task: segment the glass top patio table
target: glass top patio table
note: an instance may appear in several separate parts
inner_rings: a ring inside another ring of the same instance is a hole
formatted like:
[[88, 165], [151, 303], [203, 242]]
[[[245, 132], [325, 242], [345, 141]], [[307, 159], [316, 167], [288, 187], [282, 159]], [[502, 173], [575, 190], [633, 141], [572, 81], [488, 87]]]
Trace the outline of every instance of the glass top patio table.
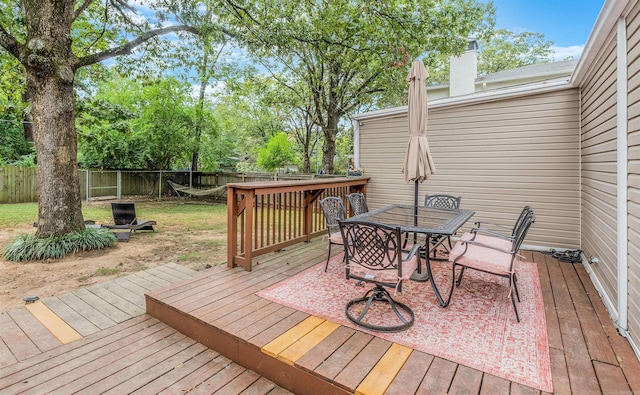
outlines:
[[401, 231], [415, 234], [419, 233], [427, 235], [427, 245], [423, 246], [425, 250], [424, 256], [427, 273], [422, 273], [420, 266], [411, 278], [415, 281], [430, 281], [432, 287], [440, 305], [444, 307], [445, 303], [436, 285], [432, 275], [429, 254], [429, 246], [428, 241], [431, 235], [452, 235], [474, 215], [474, 211], [462, 209], [442, 209], [420, 206], [394, 204], [348, 218], [343, 222], [356, 221], [367, 221], [401, 228]]
[[394, 204], [349, 218], [345, 221], [353, 220], [368, 221], [393, 226], [399, 226], [403, 232], [428, 234], [452, 235], [474, 215], [475, 211], [460, 209], [442, 209], [420, 206], [416, 207], [411, 205], [400, 205]]

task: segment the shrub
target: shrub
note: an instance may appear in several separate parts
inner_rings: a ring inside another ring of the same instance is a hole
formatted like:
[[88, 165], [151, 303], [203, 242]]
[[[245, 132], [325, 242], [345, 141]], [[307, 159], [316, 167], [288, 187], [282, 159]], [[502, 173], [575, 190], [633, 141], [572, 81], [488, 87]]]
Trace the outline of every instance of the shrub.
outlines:
[[59, 259], [70, 253], [104, 248], [113, 245], [117, 242], [115, 236], [107, 229], [86, 229], [69, 234], [61, 236], [42, 239], [30, 234], [21, 235], [7, 246], [4, 251], [4, 256], [7, 260], [14, 261], [23, 261], [53, 259]]

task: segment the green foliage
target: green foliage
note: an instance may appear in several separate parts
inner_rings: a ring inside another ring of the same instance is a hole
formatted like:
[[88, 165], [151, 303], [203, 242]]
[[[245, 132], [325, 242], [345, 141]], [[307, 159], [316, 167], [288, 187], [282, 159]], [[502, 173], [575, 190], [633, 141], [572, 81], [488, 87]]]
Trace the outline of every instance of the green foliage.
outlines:
[[194, 146], [194, 123], [197, 118], [201, 123], [201, 139], [206, 141], [216, 135], [217, 131], [215, 121], [208, 109], [199, 110], [190, 94], [190, 86], [173, 78], [167, 78], [140, 83], [126, 78], [115, 78], [100, 85], [94, 96], [81, 101], [78, 107], [77, 128], [79, 135], [79, 161], [81, 166], [108, 169], [140, 169], [153, 170], [188, 167]]
[[361, 109], [374, 106], [390, 97], [406, 96], [406, 76], [411, 59], [458, 53], [466, 47], [466, 37], [493, 26], [493, 5], [473, 0], [420, 0], [414, 3], [403, 0], [391, 0], [380, 2], [351, 2], [347, 1], [313, 2], [298, 0], [264, 0], [245, 4], [241, 8], [229, 3], [219, 20], [227, 22], [251, 52], [275, 74], [284, 75], [277, 81], [311, 104], [313, 122], [321, 127], [324, 134], [323, 160], [325, 171], [333, 171], [334, 144], [340, 121], [345, 115]]
[[503, 29], [499, 29], [492, 32], [487, 38], [484, 43], [480, 43], [479, 56], [478, 71], [480, 75], [502, 71], [538, 63], [546, 63], [550, 61], [551, 49], [552, 42], [545, 40], [544, 35], [540, 33], [524, 32], [516, 33]]
[[23, 261], [53, 259], [59, 259], [70, 253], [104, 248], [116, 244], [116, 237], [107, 229], [87, 229], [60, 236], [45, 238], [38, 238], [34, 235], [22, 235], [7, 245], [4, 251], [4, 256], [7, 260], [14, 261]]
[[34, 166], [35, 158], [35, 150], [33, 144], [25, 139], [24, 132], [18, 120], [10, 114], [0, 112], [0, 165], [29, 166]]
[[258, 166], [268, 171], [274, 171], [293, 161], [294, 157], [292, 144], [285, 133], [281, 132], [270, 138], [265, 147], [259, 150], [258, 155]]

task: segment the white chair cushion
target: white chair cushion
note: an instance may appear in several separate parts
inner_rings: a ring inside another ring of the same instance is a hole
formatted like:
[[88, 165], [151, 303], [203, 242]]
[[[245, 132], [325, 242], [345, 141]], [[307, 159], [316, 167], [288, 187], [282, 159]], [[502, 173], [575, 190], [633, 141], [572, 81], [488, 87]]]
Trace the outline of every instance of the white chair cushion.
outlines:
[[[493, 249], [477, 245], [464, 243], [464, 241], [469, 240], [473, 237], [473, 234], [467, 232], [462, 236], [460, 241], [453, 248], [449, 255], [449, 261], [456, 261], [456, 263], [467, 267], [500, 275], [508, 275], [512, 273], [511, 266], [512, 254], [500, 252]], [[494, 237], [482, 235], [476, 235], [475, 241], [509, 251], [512, 245], [510, 241]], [[518, 258], [514, 263], [514, 272]]]

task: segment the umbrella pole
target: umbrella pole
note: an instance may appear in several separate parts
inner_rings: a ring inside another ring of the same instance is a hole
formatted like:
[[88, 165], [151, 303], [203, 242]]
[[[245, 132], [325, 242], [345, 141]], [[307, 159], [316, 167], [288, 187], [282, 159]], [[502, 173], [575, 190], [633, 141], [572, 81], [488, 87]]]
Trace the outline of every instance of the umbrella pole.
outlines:
[[[418, 180], [415, 181], [414, 192], [414, 226], [417, 227], [418, 219]], [[417, 235], [418, 234], [414, 233], [414, 245], [417, 241]]]
[[[411, 279], [418, 282], [426, 282], [430, 278], [427, 269], [423, 272], [420, 264], [416, 271], [412, 274]], [[418, 219], [418, 182], [416, 179], [414, 189], [414, 226], [417, 227]], [[417, 233], [414, 232], [414, 246], [417, 242]], [[426, 259], [428, 259], [428, 251], [427, 255]]]

